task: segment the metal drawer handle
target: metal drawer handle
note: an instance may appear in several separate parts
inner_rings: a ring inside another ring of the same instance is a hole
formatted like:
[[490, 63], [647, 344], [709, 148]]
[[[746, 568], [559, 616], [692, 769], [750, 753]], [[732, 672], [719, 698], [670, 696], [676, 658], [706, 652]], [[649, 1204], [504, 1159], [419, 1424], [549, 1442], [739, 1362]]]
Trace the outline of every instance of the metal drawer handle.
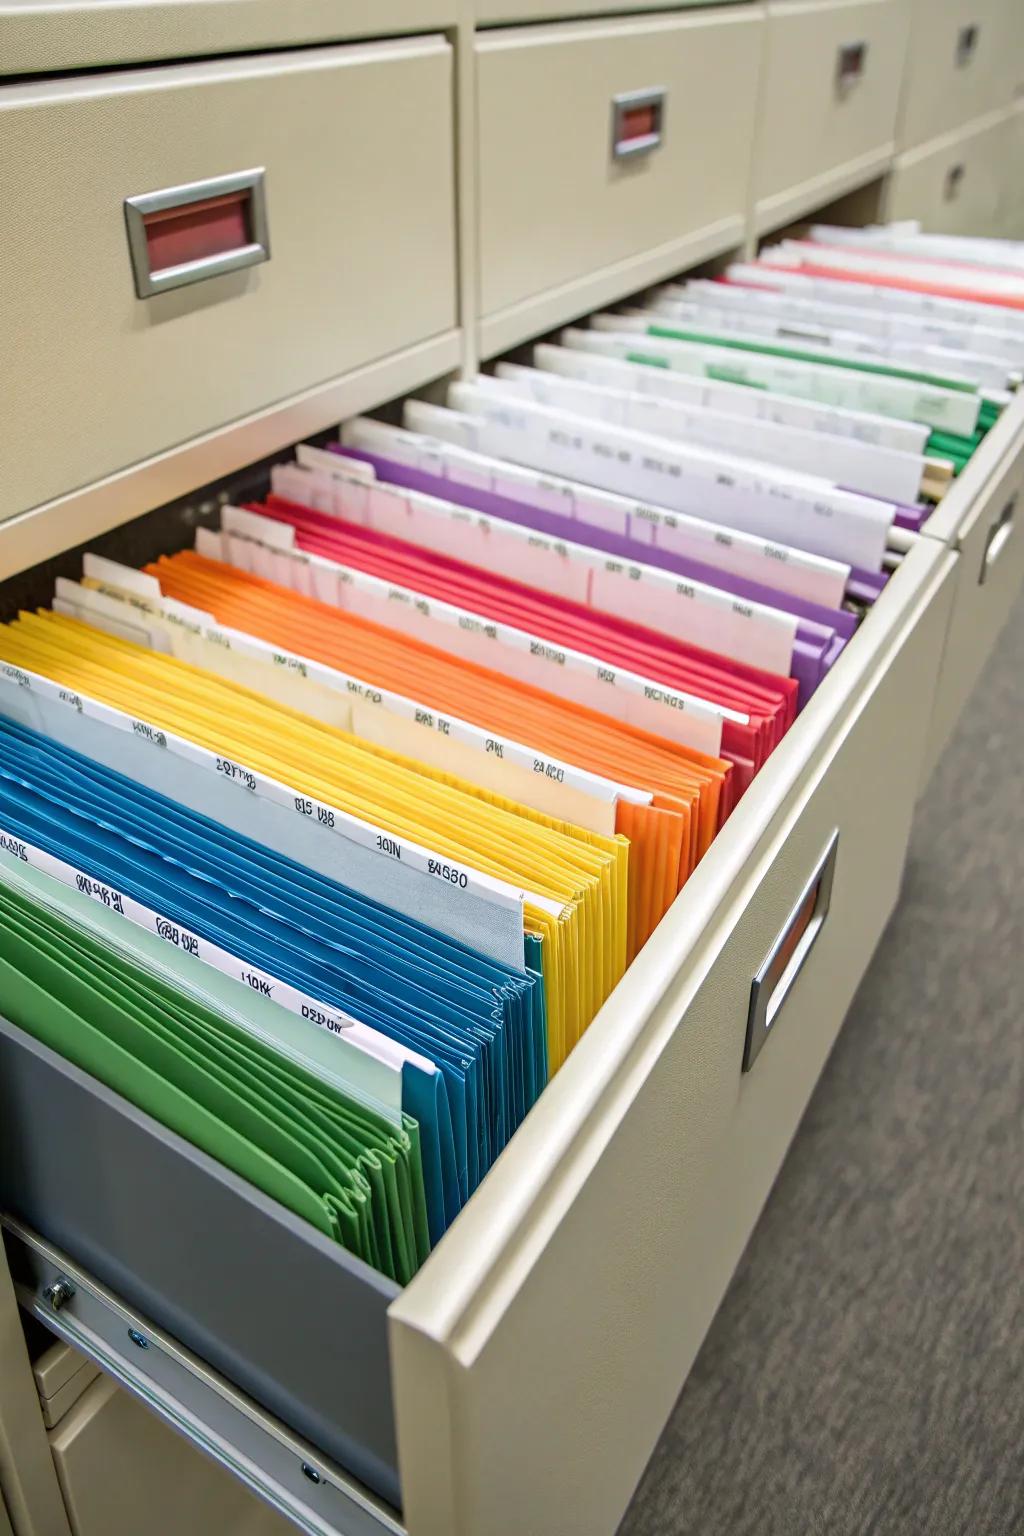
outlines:
[[956, 63], [958, 67], [966, 67], [972, 60], [976, 52], [980, 31], [978, 24], [970, 24], [961, 28], [958, 34], [956, 49]]
[[944, 197], [947, 202], [955, 200], [959, 195], [967, 169], [963, 163], [957, 163], [947, 169], [944, 188]]
[[664, 87], [618, 94], [612, 98], [611, 149], [613, 158], [620, 159], [648, 154], [663, 143], [666, 94]]
[[264, 169], [259, 168], [127, 198], [124, 209], [136, 294], [141, 299], [270, 260]]
[[983, 560], [979, 577], [979, 584], [983, 585], [1005, 549], [1013, 532], [1017, 502], [1016, 494], [1007, 502], [999, 516], [991, 526], [986, 540]]
[[821, 857], [752, 983], [742, 1070], [749, 1071], [767, 1040], [784, 1002], [818, 938], [830, 908], [839, 836], [838, 829], [831, 836]]
[[839, 93], [844, 96], [862, 79], [865, 73], [868, 45], [864, 40], [841, 45], [837, 55], [836, 82]]

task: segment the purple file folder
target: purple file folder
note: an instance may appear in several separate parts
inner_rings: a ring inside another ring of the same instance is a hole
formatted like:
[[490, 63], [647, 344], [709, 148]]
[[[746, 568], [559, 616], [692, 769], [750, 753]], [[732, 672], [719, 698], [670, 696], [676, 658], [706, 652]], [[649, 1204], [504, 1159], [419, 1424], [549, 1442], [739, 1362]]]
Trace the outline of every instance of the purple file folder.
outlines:
[[[587, 545], [622, 559], [648, 564], [791, 614], [799, 619], [791, 673], [800, 685], [799, 706], [805, 704], [857, 628], [857, 619], [853, 614], [821, 605], [686, 557], [478, 487], [465, 485], [376, 454], [331, 443], [334, 452], [370, 465], [381, 481], [451, 502], [530, 528], [545, 535]], [[862, 601], [873, 602], [885, 584], [885, 575], [856, 572], [848, 590]]]

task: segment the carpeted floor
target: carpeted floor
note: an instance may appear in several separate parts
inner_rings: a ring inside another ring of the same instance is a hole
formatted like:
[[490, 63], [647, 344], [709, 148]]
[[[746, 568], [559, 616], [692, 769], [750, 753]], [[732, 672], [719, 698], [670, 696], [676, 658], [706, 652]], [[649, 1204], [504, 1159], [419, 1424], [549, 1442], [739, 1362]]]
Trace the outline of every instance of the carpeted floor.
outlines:
[[755, 1234], [621, 1529], [620, 1536], [1024, 1536], [1024, 602], [1020, 603], [919, 809], [903, 897], [848, 1018]]

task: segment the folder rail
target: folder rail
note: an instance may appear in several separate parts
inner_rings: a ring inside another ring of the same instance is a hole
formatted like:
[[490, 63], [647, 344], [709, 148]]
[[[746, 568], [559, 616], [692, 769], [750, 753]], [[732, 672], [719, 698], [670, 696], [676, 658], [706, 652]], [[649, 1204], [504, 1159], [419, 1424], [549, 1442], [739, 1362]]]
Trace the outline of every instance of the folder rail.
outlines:
[[322, 1454], [284, 1426], [165, 1333], [150, 1324], [62, 1252], [6, 1214], [0, 1217], [19, 1304], [108, 1373], [175, 1429], [234, 1474], [308, 1536], [406, 1536], [398, 1515]]

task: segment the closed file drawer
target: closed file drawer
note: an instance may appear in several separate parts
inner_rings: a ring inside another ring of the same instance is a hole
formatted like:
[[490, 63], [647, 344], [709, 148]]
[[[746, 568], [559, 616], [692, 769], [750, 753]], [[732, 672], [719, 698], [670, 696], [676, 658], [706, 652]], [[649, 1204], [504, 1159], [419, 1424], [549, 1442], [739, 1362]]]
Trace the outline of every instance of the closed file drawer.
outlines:
[[[455, 319], [451, 50], [440, 38], [0, 86], [1, 261], [8, 295], [0, 319], [0, 355], [19, 358], [18, 380], [5, 379], [2, 519], [450, 329]], [[410, 252], [415, 252], [416, 282], [408, 282]]]
[[[935, 769], [1024, 583], [1024, 403], [1018, 400], [999, 430], [998, 456], [991, 453], [977, 469], [970, 486], [956, 488], [968, 492], [956, 505], [941, 509], [927, 530], [945, 534], [959, 551], [955, 598], [943, 655], [925, 766], [925, 781]], [[964, 518], [955, 529], [945, 525], [963, 506]]]
[[741, 6], [662, 19], [539, 27], [482, 34], [477, 43], [480, 307], [482, 353], [492, 355], [586, 310], [742, 241], [762, 26], [754, 7]]
[[883, 173], [892, 155], [907, 40], [908, 6], [902, 0], [780, 0], [769, 6], [765, 69], [755, 165], [755, 217], [759, 233], [779, 226]]
[[[937, 540], [918, 540], [864, 628], [773, 756], [658, 930], [454, 1226], [404, 1293], [19, 1032], [0, 1024], [0, 1201], [321, 1448], [396, 1500], [400, 1489], [388, 1423], [394, 1406], [404, 1523], [411, 1535], [517, 1536], [524, 1530], [612, 1534], [719, 1301], [897, 894], [949, 611], [955, 558]], [[804, 940], [770, 998], [771, 1037], [747, 1074], [741, 1072], [755, 977], [775, 975], [764, 963], [802, 933]], [[322, 1461], [291, 1456], [280, 1471], [327, 1512], [342, 1496], [337, 1476]], [[167, 1409], [168, 1353], [158, 1343], [133, 1353], [134, 1384]], [[352, 1521], [308, 1529], [400, 1531], [393, 1517], [352, 1491]], [[73, 1296], [57, 1317], [90, 1334], [86, 1297]], [[139, 1191], [161, 1187], [159, 1211]]]
[[900, 149], [912, 149], [1006, 105], [1005, 78], [1006, 66], [1003, 59], [1003, 0], [916, 0], [905, 72], [899, 136]]
[[0, 5], [0, 73], [53, 72], [88, 66], [126, 64], [152, 59], [199, 56], [288, 45], [437, 29], [455, 21], [454, 0], [297, 0], [282, 5], [276, 0], [131, 0], [60, 0], [43, 6], [27, 0], [8, 0]]
[[1010, 133], [1010, 122], [1005, 114], [997, 114], [961, 133], [948, 135], [926, 147], [898, 156], [893, 169], [886, 200], [887, 217], [894, 220], [917, 219], [930, 232], [956, 234], [998, 234], [1003, 203]]

